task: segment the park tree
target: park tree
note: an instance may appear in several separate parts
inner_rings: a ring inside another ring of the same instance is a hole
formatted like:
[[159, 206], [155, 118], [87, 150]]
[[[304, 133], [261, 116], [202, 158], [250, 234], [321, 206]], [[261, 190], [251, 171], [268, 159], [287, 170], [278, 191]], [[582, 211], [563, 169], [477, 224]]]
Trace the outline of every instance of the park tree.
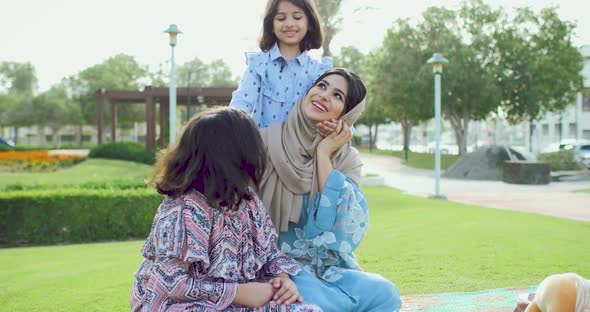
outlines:
[[39, 126], [39, 136], [44, 141], [45, 134], [43, 129], [48, 126], [52, 132], [52, 145], [57, 148], [60, 130], [64, 127], [68, 125], [78, 124], [81, 119], [81, 115], [80, 106], [76, 102], [72, 100], [68, 94], [66, 85], [61, 83], [51, 87], [51, 88], [35, 97], [32, 103], [33, 111], [32, 118], [35, 124]]
[[547, 112], [559, 112], [575, 101], [576, 93], [584, 87], [581, 72], [583, 68], [583, 58], [571, 41], [576, 25], [571, 22], [560, 19], [554, 6], [536, 12], [528, 8], [519, 8], [512, 19], [506, 17], [501, 23], [502, 27], [494, 36], [496, 43], [493, 55], [497, 58], [496, 77], [502, 93], [502, 108], [508, 120], [513, 123], [528, 121], [530, 125], [529, 138], [530, 145], [532, 149], [533, 122]]
[[405, 19], [398, 19], [386, 33], [382, 47], [375, 51], [371, 57], [369, 68], [370, 74], [367, 79], [367, 84], [372, 100], [384, 107], [377, 111], [387, 116], [393, 121], [398, 122], [402, 126], [404, 147], [407, 156], [409, 149], [412, 128], [433, 116], [432, 101], [431, 77], [425, 65], [427, 54], [424, 47], [425, 43], [421, 33]]
[[[214, 60], [209, 63], [205, 63], [196, 56], [195, 58], [185, 63], [178, 66], [177, 73], [177, 82], [178, 86], [190, 88], [209, 87], [234, 87], [238, 85], [238, 80], [233, 78], [229, 66], [221, 59]], [[194, 100], [190, 100], [187, 104], [186, 118], [188, 119], [194, 112], [193, 106], [204, 104], [198, 102], [198, 98]]]
[[238, 85], [238, 81], [236, 78], [232, 78], [232, 74], [230, 69], [228, 65], [221, 59], [217, 59], [208, 64], [208, 68], [210, 79], [207, 86], [210, 87], [234, 87]]
[[[92, 66], [83, 70], [76, 75], [68, 78], [68, 87], [72, 92], [74, 100], [79, 103], [84, 121], [89, 124], [96, 122], [96, 104], [93, 93], [102, 88], [114, 90], [138, 90], [150, 83], [150, 74], [147, 66], [139, 64], [134, 57], [123, 54], [118, 54], [110, 57], [103, 62]], [[131, 127], [134, 122], [144, 121], [144, 108], [137, 105], [117, 105], [117, 117], [120, 125], [124, 127]], [[108, 123], [111, 117], [109, 110], [105, 110], [105, 119]]]
[[360, 52], [354, 48], [342, 48], [341, 58], [345, 60], [344, 65], [359, 74], [365, 83], [367, 90], [366, 107], [358, 123], [366, 125], [369, 129], [369, 150], [373, 150], [379, 134], [379, 125], [383, 124], [391, 120], [386, 103], [383, 99], [383, 94], [380, 89], [376, 88], [379, 84], [374, 83], [375, 74], [380, 63], [380, 54], [374, 51], [362, 58], [360, 63], [356, 57]]
[[2, 114], [0, 117], [1, 124], [4, 126], [14, 127], [15, 133], [14, 142], [18, 145], [19, 128], [33, 126], [34, 124], [34, 119], [32, 118], [34, 111], [32, 104], [33, 98], [31, 95], [15, 94], [0, 95], [0, 106], [4, 106]]
[[[354, 46], [345, 46], [340, 49], [340, 54], [333, 57], [335, 66], [349, 69], [359, 75], [364, 82], [367, 83], [367, 78], [375, 67], [373, 67], [375, 58], [373, 55], [366, 56]], [[385, 123], [388, 120], [383, 111], [383, 107], [376, 96], [369, 92], [368, 91], [365, 110], [358, 121], [358, 124], [363, 124], [367, 126], [369, 130], [369, 148], [371, 152], [375, 145], [377, 138], [379, 124]]]
[[31, 95], [37, 90], [37, 80], [35, 68], [30, 62], [23, 63], [15, 62], [0, 62], [0, 92], [3, 88], [7, 93], [18, 94], [26, 94]]
[[176, 73], [177, 81], [178, 86], [187, 87], [235, 87], [238, 83], [237, 79], [233, 78], [229, 66], [221, 59], [214, 60], [209, 63], [205, 63], [197, 57], [178, 66]]
[[330, 45], [334, 37], [339, 30], [340, 25], [342, 20], [340, 13], [340, 7], [343, 0], [316, 0], [317, 7], [322, 23], [323, 33], [324, 35], [322, 44], [323, 52], [322, 56], [332, 56]]
[[340, 48], [340, 53], [334, 57], [334, 63], [335, 67], [343, 67], [351, 70], [356, 73], [363, 78], [364, 75], [367, 69], [366, 66], [366, 56], [357, 48], [353, 46], [345, 46]]
[[191, 60], [177, 66], [176, 74], [177, 86], [188, 87], [205, 87], [209, 79], [209, 72], [206, 63], [201, 60], [197, 57], [196, 57]]
[[12, 126], [16, 125], [14, 117], [14, 111], [18, 108], [21, 101], [22, 96], [10, 93], [0, 93], [0, 126]]
[[14, 127], [15, 133], [15, 143], [18, 143], [18, 137], [19, 127], [30, 126], [30, 120], [27, 119], [27, 111], [37, 88], [37, 79], [34, 66], [28, 62], [24, 63], [14, 62], [0, 62], [0, 125]]
[[4, 125], [5, 126], [9, 124], [8, 114], [18, 106], [18, 101], [19, 101], [18, 97], [12, 94], [6, 94], [0, 93], [0, 125]]
[[[426, 50], [430, 56], [435, 52], [441, 52], [449, 60], [449, 64], [444, 67], [441, 99], [443, 116], [452, 126], [460, 155], [466, 154], [467, 142], [470, 121], [484, 119], [500, 105], [500, 91], [494, 80], [494, 70], [495, 66], [492, 49], [494, 43], [493, 36], [497, 29], [501, 11], [493, 9], [481, 0], [471, 0], [462, 2], [459, 9], [455, 11], [439, 7], [432, 7], [423, 12], [423, 20], [418, 26]], [[432, 86], [432, 75], [429, 80]]]

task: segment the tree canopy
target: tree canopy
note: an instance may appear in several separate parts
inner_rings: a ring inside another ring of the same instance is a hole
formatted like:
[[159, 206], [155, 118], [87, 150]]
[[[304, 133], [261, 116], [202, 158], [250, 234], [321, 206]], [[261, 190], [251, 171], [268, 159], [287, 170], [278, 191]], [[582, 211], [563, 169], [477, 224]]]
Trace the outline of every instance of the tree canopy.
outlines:
[[429, 7], [415, 26], [407, 20], [398, 20], [387, 32], [382, 46], [374, 52], [376, 66], [371, 69], [368, 79], [371, 90], [371, 97], [381, 97], [380, 103], [391, 108], [384, 110], [394, 120], [406, 125], [414, 125], [432, 116], [433, 98], [432, 67], [424, 63], [435, 52], [441, 53], [449, 60], [442, 75], [442, 112], [453, 128], [460, 154], [466, 152], [469, 121], [485, 119], [500, 108], [505, 112], [508, 120], [514, 123], [538, 118], [542, 113], [549, 111], [561, 111], [574, 102], [575, 95], [582, 87], [583, 58], [570, 39], [575, 29], [575, 24], [560, 19], [554, 7], [546, 8], [536, 12], [528, 8], [519, 8], [514, 15], [507, 14], [502, 8], [494, 9], [481, 0], [462, 1], [457, 11], [442, 7]]

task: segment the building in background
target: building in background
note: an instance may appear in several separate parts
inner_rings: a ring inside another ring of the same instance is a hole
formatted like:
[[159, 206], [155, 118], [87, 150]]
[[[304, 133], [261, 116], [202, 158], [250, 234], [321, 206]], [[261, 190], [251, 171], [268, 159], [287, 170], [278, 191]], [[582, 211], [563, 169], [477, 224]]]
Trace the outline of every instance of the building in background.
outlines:
[[[584, 80], [584, 89], [577, 95], [576, 102], [560, 113], [547, 113], [540, 119], [534, 122], [533, 139], [533, 147], [529, 146], [529, 134], [530, 128], [528, 122], [514, 125], [510, 125], [506, 120], [500, 117], [491, 117], [486, 120], [469, 122], [467, 145], [468, 152], [485, 145], [508, 145], [524, 153], [532, 150], [533, 154], [557, 151], [560, 143], [586, 140], [590, 140], [590, 44], [580, 47], [580, 52], [584, 58], [583, 76]], [[434, 148], [434, 124], [431, 120], [420, 125], [413, 127], [410, 149], [417, 152], [431, 152]], [[399, 124], [392, 123], [379, 126], [379, 133], [377, 138], [376, 147], [380, 149], [401, 150], [403, 146], [403, 132]], [[453, 130], [449, 122], [443, 121], [442, 146], [442, 153], [456, 154], [458, 151]], [[358, 127], [357, 135], [368, 136], [368, 129], [362, 125]]]
[[576, 102], [561, 113], [547, 113], [544, 118], [535, 122], [533, 149], [538, 152], [554, 151], [560, 142], [570, 141], [590, 140], [590, 45], [585, 45], [580, 48], [580, 52], [584, 58], [583, 79], [584, 77], [584, 89], [577, 96]]

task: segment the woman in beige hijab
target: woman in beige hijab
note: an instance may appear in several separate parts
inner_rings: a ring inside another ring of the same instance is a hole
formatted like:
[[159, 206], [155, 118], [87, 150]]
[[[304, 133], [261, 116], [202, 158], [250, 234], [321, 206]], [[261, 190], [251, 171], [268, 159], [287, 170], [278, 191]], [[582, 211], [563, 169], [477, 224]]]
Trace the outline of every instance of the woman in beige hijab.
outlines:
[[[279, 233], [279, 246], [283, 252], [297, 260], [305, 270], [292, 278], [304, 300], [318, 305], [326, 311], [398, 311], [401, 304], [397, 288], [389, 281], [378, 275], [362, 271], [353, 253], [368, 229], [369, 219], [367, 202], [359, 187], [361, 172], [361, 163], [357, 151], [350, 143], [352, 136], [350, 128], [360, 116], [365, 107], [366, 88], [358, 76], [347, 69], [335, 68], [328, 71], [319, 77], [304, 98], [300, 99], [289, 113], [287, 121], [261, 130], [261, 134], [269, 155], [267, 169], [260, 183], [259, 193]], [[323, 123], [335, 125], [335, 131], [324, 138], [318, 132], [316, 126]]]

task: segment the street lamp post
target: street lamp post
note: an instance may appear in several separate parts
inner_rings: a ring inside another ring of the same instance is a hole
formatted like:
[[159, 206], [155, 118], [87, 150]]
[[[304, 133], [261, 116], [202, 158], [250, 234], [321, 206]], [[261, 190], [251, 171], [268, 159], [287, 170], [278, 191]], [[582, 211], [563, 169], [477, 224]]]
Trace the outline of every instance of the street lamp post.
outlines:
[[190, 98], [191, 98], [190, 93], [190, 86], [192, 71], [189, 70], [188, 72], [187, 89], [187, 120], [189, 120], [190, 119], [192, 115], [191, 116]]
[[435, 88], [434, 100], [435, 116], [435, 193], [431, 198], [440, 199], [446, 199], [446, 197], [440, 193], [440, 159], [441, 157], [440, 152], [441, 130], [441, 76], [444, 64], [449, 63], [440, 53], [434, 53], [432, 57], [426, 62], [429, 64], [433, 64], [433, 68]]
[[182, 33], [176, 24], [170, 24], [168, 28], [164, 32], [169, 34], [169, 43], [171, 47], [171, 60], [170, 75], [169, 98], [169, 144], [171, 144], [175, 141], [176, 131], [176, 99], [177, 101], [176, 92], [175, 65], [174, 56], [174, 48], [177, 42], [177, 34]]

